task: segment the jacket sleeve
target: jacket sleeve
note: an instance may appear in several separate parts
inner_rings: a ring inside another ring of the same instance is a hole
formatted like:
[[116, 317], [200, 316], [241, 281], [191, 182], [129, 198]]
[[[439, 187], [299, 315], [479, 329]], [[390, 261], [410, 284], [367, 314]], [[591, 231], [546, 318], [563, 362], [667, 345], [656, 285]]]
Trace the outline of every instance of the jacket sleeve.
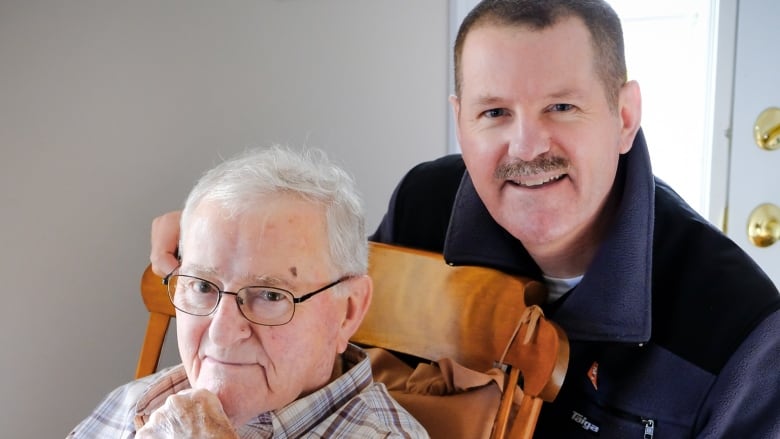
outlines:
[[750, 437], [761, 438], [780, 438], [780, 310], [776, 310], [761, 322], [744, 341], [722, 369], [702, 407], [697, 427], [698, 438]]

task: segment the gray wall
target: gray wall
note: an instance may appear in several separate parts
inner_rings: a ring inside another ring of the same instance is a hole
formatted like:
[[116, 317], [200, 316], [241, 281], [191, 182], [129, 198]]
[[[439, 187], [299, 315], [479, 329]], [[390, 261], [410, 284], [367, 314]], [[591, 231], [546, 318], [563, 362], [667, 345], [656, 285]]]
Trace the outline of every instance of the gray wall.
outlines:
[[269, 0], [216, 2], [211, 0], [71, 1], [2, 0], [0, 4], [0, 274], [2, 284], [0, 428], [3, 437], [62, 437], [114, 387], [132, 378], [147, 316], [138, 294], [139, 277], [148, 260], [150, 221], [154, 216], [180, 206], [190, 186], [204, 169], [248, 146], [276, 143], [317, 146], [326, 150], [354, 174], [366, 198], [369, 229], [377, 225], [395, 182], [416, 162], [442, 155], [446, 150], [448, 13], [446, 0]]

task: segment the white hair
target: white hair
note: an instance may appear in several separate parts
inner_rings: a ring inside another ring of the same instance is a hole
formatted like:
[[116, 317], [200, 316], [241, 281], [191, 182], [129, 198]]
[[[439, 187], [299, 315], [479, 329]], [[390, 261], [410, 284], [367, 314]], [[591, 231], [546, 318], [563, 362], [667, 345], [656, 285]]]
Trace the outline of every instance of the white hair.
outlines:
[[203, 201], [217, 201], [231, 218], [253, 207], [259, 197], [269, 194], [282, 193], [294, 194], [325, 207], [331, 261], [334, 267], [345, 275], [358, 275], [367, 273], [368, 255], [362, 201], [351, 176], [328, 159], [323, 150], [309, 149], [298, 152], [277, 145], [264, 149], [251, 149], [218, 165], [205, 173], [192, 189], [185, 203], [180, 222], [182, 234], [186, 233], [186, 227], [195, 208]]

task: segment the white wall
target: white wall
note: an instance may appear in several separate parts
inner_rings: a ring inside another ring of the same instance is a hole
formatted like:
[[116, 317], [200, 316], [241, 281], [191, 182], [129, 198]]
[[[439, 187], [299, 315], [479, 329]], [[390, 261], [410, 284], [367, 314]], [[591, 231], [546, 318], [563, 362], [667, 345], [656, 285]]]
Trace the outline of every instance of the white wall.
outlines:
[[132, 378], [147, 316], [138, 294], [139, 275], [148, 261], [149, 222], [155, 215], [179, 207], [197, 176], [220, 159], [250, 146], [276, 142], [323, 147], [354, 174], [367, 200], [369, 229], [377, 225], [395, 183], [412, 164], [446, 152], [447, 96], [447, 1], [392, 0], [271, 0], [249, 1], [175, 0], [106, 1], [5, 0], [0, 3], [0, 273], [4, 313], [0, 322], [0, 389], [0, 427], [3, 437], [63, 437], [110, 389]]

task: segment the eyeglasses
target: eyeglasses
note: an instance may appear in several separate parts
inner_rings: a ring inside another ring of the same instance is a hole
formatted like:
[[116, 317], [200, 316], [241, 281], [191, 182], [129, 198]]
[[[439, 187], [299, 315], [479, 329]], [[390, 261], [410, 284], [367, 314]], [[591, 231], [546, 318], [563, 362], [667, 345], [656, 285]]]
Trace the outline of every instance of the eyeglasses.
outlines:
[[289, 291], [279, 288], [263, 286], [250, 286], [242, 288], [235, 292], [221, 290], [216, 284], [207, 280], [192, 276], [176, 274], [172, 272], [163, 279], [163, 283], [167, 288], [170, 300], [176, 309], [188, 314], [198, 316], [208, 316], [215, 312], [224, 294], [234, 295], [241, 314], [249, 321], [256, 324], [266, 326], [278, 326], [286, 324], [292, 320], [296, 305], [352, 277], [345, 276], [318, 289], [297, 298]]

